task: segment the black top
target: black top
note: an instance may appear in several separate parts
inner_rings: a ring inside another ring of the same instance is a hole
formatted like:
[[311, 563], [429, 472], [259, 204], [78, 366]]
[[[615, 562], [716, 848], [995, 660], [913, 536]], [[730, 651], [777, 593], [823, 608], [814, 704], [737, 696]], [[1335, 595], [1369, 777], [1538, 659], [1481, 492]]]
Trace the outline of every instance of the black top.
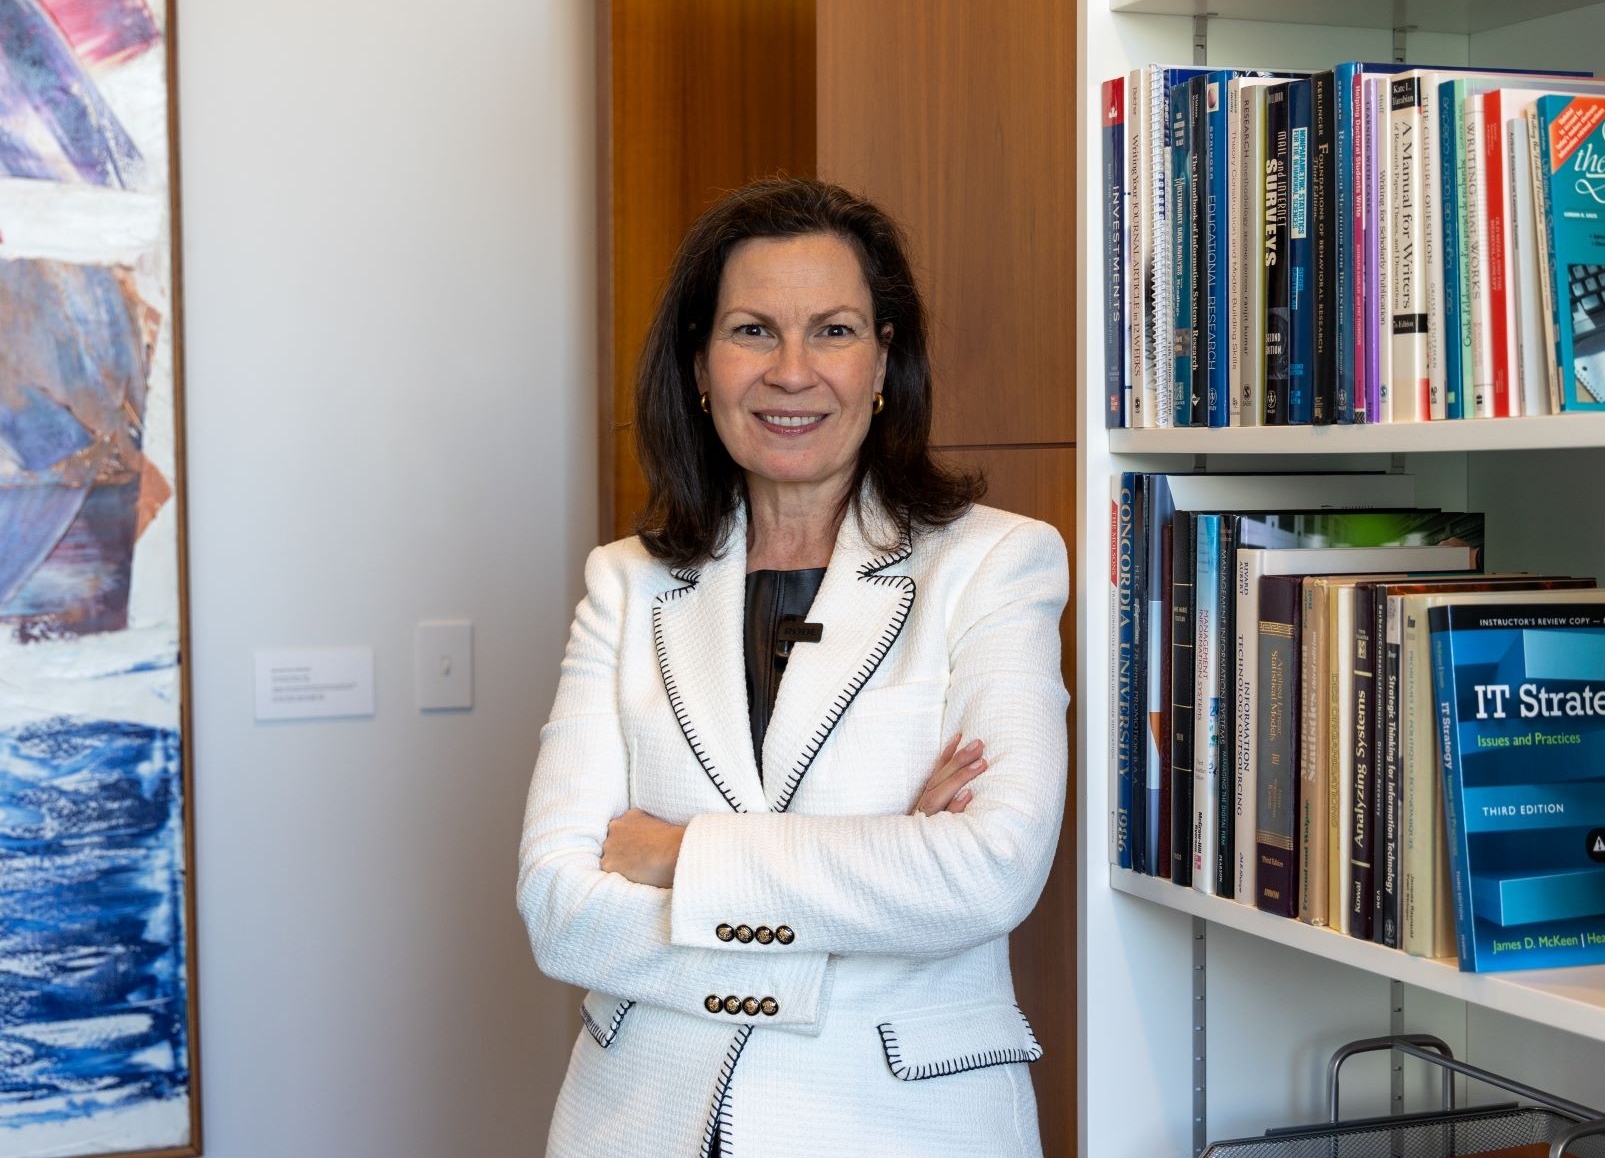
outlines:
[[744, 648], [751, 733], [755, 758], [762, 778], [763, 772], [763, 744], [792, 644], [778, 638], [782, 621], [788, 618], [805, 619], [825, 575], [825, 567], [794, 570], [761, 570], [750, 572], [746, 577], [746, 602], [744, 622]]

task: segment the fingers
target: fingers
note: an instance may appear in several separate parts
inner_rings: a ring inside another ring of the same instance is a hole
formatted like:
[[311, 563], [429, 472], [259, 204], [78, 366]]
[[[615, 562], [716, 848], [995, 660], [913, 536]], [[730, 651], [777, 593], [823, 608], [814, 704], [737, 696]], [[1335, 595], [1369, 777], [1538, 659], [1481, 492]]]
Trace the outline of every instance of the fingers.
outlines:
[[[916, 811], [929, 815], [944, 811], [962, 812], [973, 797], [973, 793], [966, 786], [983, 772], [988, 765], [984, 758], [978, 758], [962, 765], [938, 782], [928, 784], [917, 805]], [[965, 799], [959, 802], [961, 794]]]
[[927, 790], [944, 782], [959, 771], [980, 758], [984, 749], [984, 742], [978, 739], [970, 741], [961, 748], [956, 747], [961, 737], [956, 737], [945, 750], [936, 768], [928, 779], [926, 785]]

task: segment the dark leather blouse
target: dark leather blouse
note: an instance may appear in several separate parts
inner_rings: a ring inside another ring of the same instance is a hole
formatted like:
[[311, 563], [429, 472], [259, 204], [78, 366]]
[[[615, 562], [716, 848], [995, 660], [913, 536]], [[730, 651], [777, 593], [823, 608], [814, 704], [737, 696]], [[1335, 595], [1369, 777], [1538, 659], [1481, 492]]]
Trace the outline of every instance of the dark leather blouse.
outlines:
[[781, 623], [788, 619], [805, 620], [823, 579], [825, 567], [794, 570], [761, 570], [750, 572], [746, 577], [746, 601], [744, 623], [744, 649], [751, 732], [755, 757], [761, 777], [763, 773], [763, 744], [792, 644], [779, 638]]

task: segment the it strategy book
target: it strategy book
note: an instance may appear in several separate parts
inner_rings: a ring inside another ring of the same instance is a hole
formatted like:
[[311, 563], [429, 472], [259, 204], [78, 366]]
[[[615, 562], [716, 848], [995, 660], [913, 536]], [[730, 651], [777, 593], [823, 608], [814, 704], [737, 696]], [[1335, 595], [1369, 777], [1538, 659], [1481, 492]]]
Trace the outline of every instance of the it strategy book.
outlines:
[[1434, 686], [1460, 968], [1467, 973], [1605, 963], [1605, 594], [1579, 592], [1562, 601], [1449, 604], [1429, 611]]

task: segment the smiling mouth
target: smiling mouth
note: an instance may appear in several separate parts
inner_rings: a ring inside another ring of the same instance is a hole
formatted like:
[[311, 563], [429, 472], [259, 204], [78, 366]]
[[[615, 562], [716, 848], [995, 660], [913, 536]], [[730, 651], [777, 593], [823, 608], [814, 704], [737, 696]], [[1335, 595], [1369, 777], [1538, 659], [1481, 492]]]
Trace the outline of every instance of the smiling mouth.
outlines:
[[777, 415], [760, 413], [756, 416], [765, 424], [782, 430], [801, 430], [810, 428], [819, 424], [824, 420], [825, 415]]

